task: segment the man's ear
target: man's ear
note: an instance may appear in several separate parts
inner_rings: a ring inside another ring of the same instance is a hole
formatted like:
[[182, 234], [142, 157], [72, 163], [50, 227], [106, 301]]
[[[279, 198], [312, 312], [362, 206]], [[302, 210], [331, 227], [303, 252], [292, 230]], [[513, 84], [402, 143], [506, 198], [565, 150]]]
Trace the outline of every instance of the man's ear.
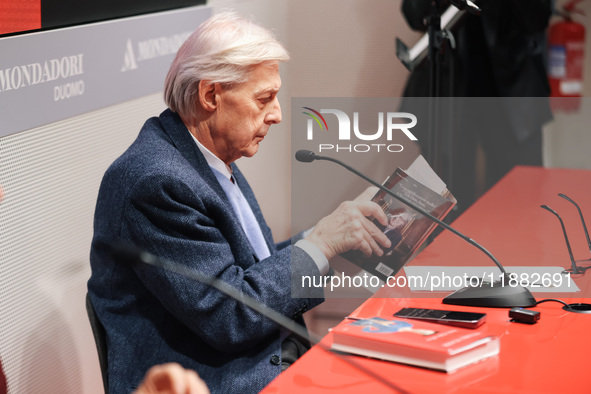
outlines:
[[209, 112], [214, 112], [218, 105], [218, 96], [220, 92], [221, 86], [220, 84], [211, 82], [206, 80], [201, 80], [199, 83], [199, 92], [198, 90], [199, 101], [203, 109]]

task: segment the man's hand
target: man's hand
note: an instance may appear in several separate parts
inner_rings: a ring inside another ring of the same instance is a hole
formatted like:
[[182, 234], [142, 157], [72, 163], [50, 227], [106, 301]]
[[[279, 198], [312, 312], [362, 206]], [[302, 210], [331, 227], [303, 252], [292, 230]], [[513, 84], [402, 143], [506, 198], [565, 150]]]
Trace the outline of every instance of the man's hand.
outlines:
[[359, 201], [343, 202], [334, 212], [319, 221], [312, 232], [305, 239], [315, 244], [325, 256], [329, 259], [337, 255], [350, 250], [359, 250], [367, 256], [374, 254], [378, 256], [383, 256], [382, 247], [387, 248], [391, 247], [391, 242], [375, 224], [367, 218], [373, 216], [383, 225], [387, 226], [387, 217], [379, 205], [370, 201]]
[[208, 388], [195, 371], [184, 368], [178, 364], [174, 363], [157, 365], [149, 369], [142, 383], [133, 394], [209, 394]]

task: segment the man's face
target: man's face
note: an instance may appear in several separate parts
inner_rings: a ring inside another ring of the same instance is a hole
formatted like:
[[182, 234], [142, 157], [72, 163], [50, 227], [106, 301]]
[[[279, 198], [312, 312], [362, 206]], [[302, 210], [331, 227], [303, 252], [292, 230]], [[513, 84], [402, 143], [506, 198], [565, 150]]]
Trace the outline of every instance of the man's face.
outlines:
[[389, 227], [394, 228], [396, 228], [404, 224], [404, 219], [400, 216], [391, 216], [389, 222]]
[[228, 165], [242, 156], [251, 157], [257, 153], [259, 144], [267, 134], [270, 126], [281, 122], [281, 109], [277, 98], [277, 94], [281, 85], [278, 62], [267, 62], [253, 67], [247, 82], [228, 88], [223, 88], [217, 97], [218, 106], [210, 124], [210, 130], [217, 156]]

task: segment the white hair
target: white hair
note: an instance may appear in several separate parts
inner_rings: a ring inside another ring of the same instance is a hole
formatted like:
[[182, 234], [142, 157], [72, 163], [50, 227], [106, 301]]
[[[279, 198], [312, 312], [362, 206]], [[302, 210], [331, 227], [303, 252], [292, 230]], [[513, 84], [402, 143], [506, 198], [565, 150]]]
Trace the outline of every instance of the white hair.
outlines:
[[196, 113], [196, 98], [200, 81], [205, 80], [215, 83], [221, 83], [227, 85], [232, 85], [245, 82], [253, 66], [267, 61], [289, 61], [289, 56], [285, 48], [278, 42], [270, 31], [256, 24], [252, 21], [239, 16], [231, 12], [222, 12], [211, 17], [200, 25], [188, 38], [179, 49], [175, 58], [172, 63], [165, 81], [164, 92], [164, 99], [168, 107], [184, 118], [194, 117]]

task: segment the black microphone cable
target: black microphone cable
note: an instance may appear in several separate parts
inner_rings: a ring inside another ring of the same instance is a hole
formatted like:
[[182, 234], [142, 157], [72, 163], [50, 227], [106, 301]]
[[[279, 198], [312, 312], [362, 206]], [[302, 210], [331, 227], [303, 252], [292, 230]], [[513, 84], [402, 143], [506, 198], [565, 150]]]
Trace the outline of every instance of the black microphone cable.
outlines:
[[312, 151], [304, 150], [298, 150], [295, 155], [297, 160], [303, 162], [311, 162], [315, 160], [324, 160], [333, 162], [353, 173], [414, 210], [462, 239], [478, 249], [489, 257], [499, 269], [503, 276], [498, 280], [490, 283], [490, 288], [481, 286], [485, 283], [484, 279], [478, 287], [470, 286], [456, 291], [443, 299], [443, 303], [456, 305], [494, 307], [522, 307], [535, 305], [535, 299], [529, 290], [522, 286], [505, 286], [505, 281], [510, 281], [511, 277], [500, 263], [490, 252], [477, 242], [445, 223], [410, 201], [400, 196], [384, 186], [348, 165], [334, 158], [316, 155]]
[[367, 176], [339, 160], [325, 156], [317, 156], [314, 152], [306, 150], [298, 150], [295, 155], [296, 160], [307, 163], [316, 160], [324, 160], [333, 162], [342, 166], [351, 172], [367, 181], [414, 210], [433, 221], [439, 225], [477, 248], [488, 256], [506, 277], [507, 273], [504, 268], [491, 252], [490, 252], [481, 245], [469, 237], [460, 232], [441, 220], [438, 219], [428, 212], [409, 201], [399, 196]]
[[[212, 287], [227, 296], [247, 306], [253, 310], [296, 335], [311, 342], [330, 354], [337, 354], [321, 342], [321, 338], [311, 333], [307, 329], [237, 289], [214, 277], [207, 276], [196, 270], [169, 260], [161, 259], [152, 254], [130, 245], [121, 243], [110, 245], [113, 256], [120, 261], [130, 264], [139, 263], [151, 265], [178, 274], [195, 281]], [[400, 393], [409, 393], [407, 391], [362, 365], [353, 357], [339, 357], [340, 359], [389, 388]]]

